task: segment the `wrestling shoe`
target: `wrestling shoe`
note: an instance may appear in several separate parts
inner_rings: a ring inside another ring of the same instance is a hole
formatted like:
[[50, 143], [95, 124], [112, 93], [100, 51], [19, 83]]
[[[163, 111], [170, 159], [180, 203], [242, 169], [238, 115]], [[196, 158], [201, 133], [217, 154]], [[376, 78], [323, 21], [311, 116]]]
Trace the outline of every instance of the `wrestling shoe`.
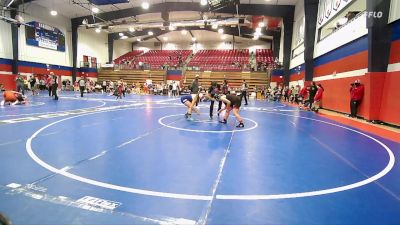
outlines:
[[239, 128], [243, 128], [244, 126], [244, 124], [242, 122], [240, 123], [235, 127]]
[[227, 120], [225, 119], [221, 121], [218, 122], [225, 124], [227, 124]]

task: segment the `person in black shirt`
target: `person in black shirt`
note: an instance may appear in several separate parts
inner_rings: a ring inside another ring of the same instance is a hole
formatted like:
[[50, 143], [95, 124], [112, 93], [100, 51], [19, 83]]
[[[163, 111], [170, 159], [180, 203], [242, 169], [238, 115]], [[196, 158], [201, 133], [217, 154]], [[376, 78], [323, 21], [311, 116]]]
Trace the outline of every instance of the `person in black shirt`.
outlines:
[[243, 128], [244, 126], [243, 120], [239, 114], [239, 110], [241, 105], [241, 101], [242, 101], [240, 97], [235, 95], [231, 95], [227, 94], [229, 95], [223, 95], [219, 96], [219, 100], [225, 103], [226, 107], [226, 108], [219, 111], [222, 112], [222, 110], [226, 110], [226, 113], [224, 118], [221, 122], [226, 124], [229, 117], [230, 111], [233, 111], [234, 116], [235, 116], [239, 123], [236, 127], [239, 128]]
[[58, 91], [58, 77], [54, 75], [53, 77], [52, 75], [52, 82], [51, 84], [52, 96], [56, 97], [53, 99], [58, 100], [57, 89]]
[[227, 95], [219, 94], [218, 92], [207, 97], [211, 100], [224, 102], [226, 106], [226, 108], [219, 110], [218, 114], [222, 112], [224, 110], [226, 110], [226, 113], [224, 119], [219, 122], [226, 124], [229, 117], [230, 111], [233, 111], [234, 116], [235, 116], [239, 123], [236, 127], [239, 128], [243, 128], [244, 126], [243, 120], [239, 114], [239, 110], [241, 105], [241, 99], [239, 96], [227, 94], [229, 95]]
[[29, 81], [32, 93], [32, 96], [36, 95], [35, 94], [35, 88], [36, 90], [35, 83], [36, 85], [36, 80], [34, 76], [31, 76]]
[[[218, 88], [219, 85], [215, 82], [211, 82], [211, 86], [209, 87], [208, 92], [209, 96], [213, 95]], [[212, 100], [211, 99], [210, 106], [210, 110], [209, 115], [211, 120], [213, 117], [213, 112], [214, 102], [216, 101]], [[219, 103], [218, 112], [221, 108], [221, 101], [219, 101]]]
[[314, 99], [315, 96], [318, 90], [318, 88], [315, 83], [316, 82], [311, 82], [311, 86], [309, 88], [309, 108], [311, 109], [313, 105]]

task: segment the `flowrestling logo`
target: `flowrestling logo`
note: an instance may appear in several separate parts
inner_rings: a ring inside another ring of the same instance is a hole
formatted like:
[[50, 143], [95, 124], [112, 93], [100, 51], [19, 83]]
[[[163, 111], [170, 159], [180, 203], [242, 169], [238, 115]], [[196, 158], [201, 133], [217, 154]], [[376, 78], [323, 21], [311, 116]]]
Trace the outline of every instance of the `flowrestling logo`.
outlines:
[[370, 18], [382, 18], [383, 16], [383, 12], [379, 11], [367, 11], [367, 17]]

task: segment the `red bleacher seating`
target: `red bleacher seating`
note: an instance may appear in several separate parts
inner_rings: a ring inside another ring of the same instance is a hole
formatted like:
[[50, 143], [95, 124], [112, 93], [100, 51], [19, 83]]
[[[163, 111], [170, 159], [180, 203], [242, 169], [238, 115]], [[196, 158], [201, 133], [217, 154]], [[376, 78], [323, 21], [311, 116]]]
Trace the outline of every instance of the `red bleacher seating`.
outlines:
[[273, 53], [271, 49], [257, 49], [256, 52], [256, 59], [257, 63], [260, 62], [264, 62], [269, 64], [273, 62], [274, 62], [274, 60]]
[[[200, 70], [221, 71], [240, 71], [244, 69], [248, 69], [250, 56], [248, 49], [243, 49], [241, 50], [200, 50], [195, 54], [188, 64], [188, 66], [196, 68]], [[171, 66], [178, 66], [179, 62], [178, 56], [182, 54], [182, 62], [185, 63], [187, 59], [192, 52], [191, 50], [151, 50], [143, 54], [143, 51], [139, 50], [135, 50], [124, 55], [114, 60], [115, 64], [124, 64], [124, 68], [135, 69], [139, 69], [139, 62], [141, 62], [147, 66], [143, 67], [154, 70], [161, 69], [164, 64]], [[265, 62], [268, 65], [274, 65], [274, 59], [272, 49], [256, 49], [255, 56], [257, 64]]]
[[130, 52], [129, 52], [121, 56], [114, 60], [114, 63], [117, 64], [122, 64], [126, 62], [130, 62], [132, 60], [137, 56], [138, 56], [144, 53], [144, 51], [140, 50], [135, 50]]
[[201, 50], [196, 53], [188, 65], [192, 67], [197, 67], [201, 70], [208, 70], [213, 71], [211, 70], [230, 71], [241, 71], [244, 65], [249, 64], [249, 49], [244, 49], [242, 50]]
[[177, 66], [179, 62], [179, 55], [183, 56], [182, 57], [182, 62], [183, 64], [192, 52], [191, 50], [150, 50], [141, 56], [135, 59], [133, 63], [133, 64], [137, 64], [141, 62], [145, 64], [150, 65], [150, 69], [160, 69], [164, 64], [168, 64], [170, 66]]

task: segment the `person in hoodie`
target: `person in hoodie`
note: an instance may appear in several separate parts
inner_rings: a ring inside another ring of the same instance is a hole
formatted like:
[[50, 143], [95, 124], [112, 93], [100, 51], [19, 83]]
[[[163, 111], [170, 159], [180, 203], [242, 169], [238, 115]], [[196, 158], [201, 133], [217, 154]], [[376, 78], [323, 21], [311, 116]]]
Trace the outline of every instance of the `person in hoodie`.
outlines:
[[361, 84], [360, 80], [356, 80], [355, 82], [351, 84], [350, 93], [350, 108], [351, 114], [348, 116], [353, 118], [356, 117], [357, 117], [358, 109], [359, 105], [360, 105], [364, 95], [364, 86], [365, 85]]
[[316, 93], [314, 97], [314, 104], [312, 108], [313, 111], [318, 112], [318, 111], [320, 107], [321, 102], [323, 95], [324, 89], [321, 84], [318, 84], [317, 87], [318, 88]]

